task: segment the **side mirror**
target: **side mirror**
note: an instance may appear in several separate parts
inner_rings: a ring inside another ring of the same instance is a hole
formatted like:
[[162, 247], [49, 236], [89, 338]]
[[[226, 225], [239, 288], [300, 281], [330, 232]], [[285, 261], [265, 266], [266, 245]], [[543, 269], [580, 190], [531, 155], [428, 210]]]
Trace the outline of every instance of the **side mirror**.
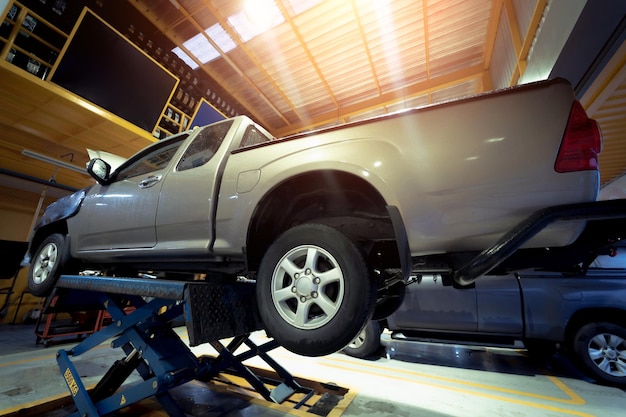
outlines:
[[90, 160], [87, 166], [87, 171], [98, 183], [102, 185], [106, 185], [110, 179], [111, 167], [107, 162], [100, 158], [95, 158]]

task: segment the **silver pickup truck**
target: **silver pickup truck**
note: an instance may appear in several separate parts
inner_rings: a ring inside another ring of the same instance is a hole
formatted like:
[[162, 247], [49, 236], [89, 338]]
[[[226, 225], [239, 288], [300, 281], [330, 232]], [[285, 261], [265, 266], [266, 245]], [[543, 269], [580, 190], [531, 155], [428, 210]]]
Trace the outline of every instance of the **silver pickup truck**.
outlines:
[[[258, 310], [268, 332], [286, 348], [303, 355], [324, 355], [341, 349], [356, 337], [369, 319], [388, 315], [396, 308], [409, 276], [418, 273], [438, 273], [450, 284], [469, 285], [475, 278], [498, 268], [541, 267], [543, 262], [566, 268], [581, 266], [581, 257], [606, 244], [612, 236], [601, 235], [577, 245], [576, 257], [568, 252], [558, 260], [535, 253], [524, 257], [524, 251], [566, 247], [579, 241], [598, 191], [599, 178], [597, 156], [601, 148], [601, 132], [575, 99], [571, 86], [562, 79], [513, 88], [287, 138], [275, 138], [247, 117], [239, 116], [167, 138], [136, 154], [114, 170], [104, 159], [91, 159], [87, 170], [98, 183], [48, 206], [32, 235], [28, 256], [31, 260], [29, 287], [36, 296], [49, 294], [59, 275], [93, 268], [114, 276], [134, 276], [144, 270], [169, 279], [185, 279], [186, 275], [227, 284], [243, 277], [256, 282]], [[623, 206], [594, 207], [593, 216], [608, 217], [624, 212]]]

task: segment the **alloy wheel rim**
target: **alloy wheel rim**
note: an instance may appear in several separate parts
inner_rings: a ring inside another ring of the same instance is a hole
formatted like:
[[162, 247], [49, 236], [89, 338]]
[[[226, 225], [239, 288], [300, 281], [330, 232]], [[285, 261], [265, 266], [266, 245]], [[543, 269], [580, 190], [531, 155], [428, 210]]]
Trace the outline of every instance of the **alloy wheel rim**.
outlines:
[[365, 329], [360, 332], [360, 334], [347, 346], [354, 349], [360, 348], [365, 342], [366, 335], [366, 331]]
[[284, 320], [294, 327], [301, 329], [316, 329], [325, 325], [335, 317], [342, 303], [345, 289], [345, 280], [338, 262], [331, 254], [322, 248], [314, 245], [303, 245], [292, 249], [285, 254], [278, 263], [273, 273], [271, 283], [273, 305]]
[[615, 377], [626, 377], [626, 340], [619, 336], [609, 333], [602, 333], [595, 336], [589, 341], [588, 348], [588, 355], [595, 365], [603, 372]]
[[33, 279], [34, 283], [39, 285], [46, 281], [49, 275], [54, 269], [56, 265], [58, 257], [58, 251], [56, 245], [51, 243], [46, 245], [39, 254], [35, 262], [33, 270]]

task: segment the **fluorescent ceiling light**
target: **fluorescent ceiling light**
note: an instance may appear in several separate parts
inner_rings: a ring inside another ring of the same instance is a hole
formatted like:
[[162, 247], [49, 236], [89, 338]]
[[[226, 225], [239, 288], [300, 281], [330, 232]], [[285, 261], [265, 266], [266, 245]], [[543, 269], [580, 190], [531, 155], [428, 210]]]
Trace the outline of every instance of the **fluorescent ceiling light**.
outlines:
[[86, 169], [80, 167], [61, 160], [56, 159], [49, 156], [38, 153], [27, 149], [23, 149], [22, 154], [29, 157], [36, 159], [40, 161], [46, 162], [56, 166], [71, 170], [83, 174], [87, 174]]

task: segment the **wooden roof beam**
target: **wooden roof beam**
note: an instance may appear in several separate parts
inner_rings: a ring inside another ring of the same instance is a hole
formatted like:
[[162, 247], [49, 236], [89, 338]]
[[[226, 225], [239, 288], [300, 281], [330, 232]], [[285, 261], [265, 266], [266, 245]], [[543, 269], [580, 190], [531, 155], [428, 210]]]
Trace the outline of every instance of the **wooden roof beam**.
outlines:
[[440, 90], [444, 88], [462, 83], [472, 79], [482, 79], [483, 75], [482, 64], [477, 65], [453, 72], [443, 76], [435, 78], [411, 85], [399, 90], [386, 93], [372, 99], [349, 106], [345, 106], [337, 111], [328, 112], [312, 119], [304, 121], [300, 123], [290, 125], [272, 132], [276, 137], [282, 137], [301, 132], [307, 129], [322, 126], [352, 115], [366, 112], [372, 109], [390, 105], [414, 97]]
[[[147, 8], [133, 2], [129, 2], [143, 15], [174, 43], [178, 46], [198, 64], [201, 69], [220, 84], [221, 87], [230, 94], [257, 119], [263, 120], [254, 109], [246, 107], [246, 100], [226, 86], [225, 80], [218, 74], [213, 73], [207, 66], [197, 60], [190, 51], [183, 46], [181, 41], [177, 38], [177, 34], [167, 27]], [[177, 9], [192, 26], [200, 33], [202, 33], [207, 40], [228, 64], [261, 98], [286, 124], [288, 121], [269, 99], [232, 60], [221, 49], [204, 31], [204, 30], [188, 11], [178, 3]], [[224, 25], [224, 19], [206, 2], [207, 7], [211, 7], [212, 11], [222, 26], [229, 34], [234, 41], [240, 46], [241, 44], [237, 36], [233, 36], [231, 31], [229, 25]]]

